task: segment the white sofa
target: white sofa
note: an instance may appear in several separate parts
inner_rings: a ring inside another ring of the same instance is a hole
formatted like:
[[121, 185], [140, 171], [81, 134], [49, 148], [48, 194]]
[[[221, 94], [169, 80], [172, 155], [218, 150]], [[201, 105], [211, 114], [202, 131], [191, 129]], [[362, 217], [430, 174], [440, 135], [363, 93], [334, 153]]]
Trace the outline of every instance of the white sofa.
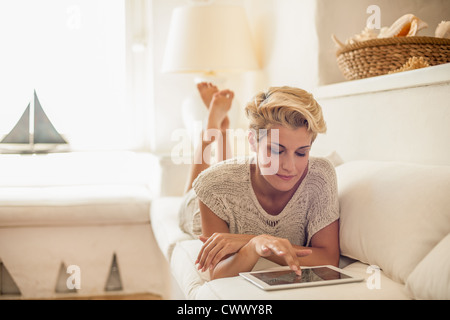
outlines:
[[[152, 233], [149, 214], [151, 200], [159, 191], [160, 182], [159, 159], [151, 154], [127, 152], [71, 152], [34, 155], [0, 154], [0, 299], [27, 299], [80, 297], [112, 294], [149, 293], [164, 296], [171, 289], [167, 286], [167, 266]], [[70, 275], [66, 271], [70, 265], [78, 266], [80, 271], [80, 287], [74, 291], [65, 285]], [[116, 265], [112, 266], [114, 257]]]
[[[0, 273], [6, 270], [20, 293], [11, 295], [7, 292], [0, 292], [0, 298], [50, 298], [151, 292], [166, 298], [179, 299], [450, 299], [450, 167], [387, 162], [355, 161], [336, 166], [341, 208], [341, 267], [365, 278], [365, 282], [322, 287], [265, 292], [238, 277], [209, 281], [208, 273], [199, 273], [194, 264], [201, 242], [182, 232], [178, 225], [178, 213], [188, 165], [175, 165], [167, 158], [158, 159], [150, 154], [116, 153], [75, 153], [31, 156], [1, 155], [0, 186]], [[60, 275], [65, 280], [68, 276], [64, 269], [72, 264], [81, 267], [81, 289], [74, 292], [57, 291]], [[118, 291], [105, 291], [115, 254], [119, 269], [122, 288]], [[261, 270], [277, 266], [265, 259], [261, 259], [254, 269]], [[2, 273], [1, 287], [10, 286]], [[160, 191], [163, 197], [154, 198]]]
[[[450, 299], [450, 166], [421, 165], [393, 162], [353, 161], [336, 166], [340, 205], [340, 228], [341, 268], [366, 279], [362, 282], [329, 286], [265, 292], [240, 277], [227, 278], [210, 281], [207, 273], [198, 272], [194, 262], [201, 245], [199, 240], [190, 238], [178, 228], [178, 212], [182, 197], [164, 197], [153, 200], [150, 214], [155, 238], [170, 267], [174, 280], [179, 287], [179, 292], [173, 294], [170, 298], [195, 299], [261, 299], [265, 300], [284, 299]], [[261, 257], [254, 270], [269, 269], [277, 265]]]

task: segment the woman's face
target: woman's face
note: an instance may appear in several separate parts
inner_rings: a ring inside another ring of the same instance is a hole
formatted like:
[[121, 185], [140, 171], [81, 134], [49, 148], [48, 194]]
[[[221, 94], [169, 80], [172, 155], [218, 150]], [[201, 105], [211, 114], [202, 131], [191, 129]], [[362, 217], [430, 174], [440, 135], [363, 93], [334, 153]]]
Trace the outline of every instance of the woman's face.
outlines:
[[275, 125], [269, 130], [267, 135], [259, 140], [257, 149], [258, 161], [258, 166], [263, 177], [273, 188], [279, 191], [288, 191], [295, 187], [302, 177], [308, 165], [309, 153], [311, 146], [311, 134], [307, 132], [307, 128], [305, 127], [294, 129], [290, 129], [279, 125]]

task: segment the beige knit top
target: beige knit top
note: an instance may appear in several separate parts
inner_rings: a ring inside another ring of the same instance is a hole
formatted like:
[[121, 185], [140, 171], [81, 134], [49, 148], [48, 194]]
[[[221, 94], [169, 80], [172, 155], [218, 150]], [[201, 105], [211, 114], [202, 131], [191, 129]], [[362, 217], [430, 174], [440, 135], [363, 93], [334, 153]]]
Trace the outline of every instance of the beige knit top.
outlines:
[[193, 188], [198, 198], [218, 216], [228, 224], [230, 232], [236, 234], [249, 234], [256, 235], [265, 234], [288, 239], [292, 244], [304, 246], [310, 245], [311, 237], [317, 232], [339, 218], [339, 205], [338, 201], [336, 175], [333, 165], [327, 159], [310, 157], [306, 176], [292, 197], [282, 211], [277, 215], [270, 215], [263, 209], [258, 200], [251, 185], [250, 164], [255, 162], [253, 156], [239, 159], [230, 159], [212, 166], [201, 173], [193, 183]]

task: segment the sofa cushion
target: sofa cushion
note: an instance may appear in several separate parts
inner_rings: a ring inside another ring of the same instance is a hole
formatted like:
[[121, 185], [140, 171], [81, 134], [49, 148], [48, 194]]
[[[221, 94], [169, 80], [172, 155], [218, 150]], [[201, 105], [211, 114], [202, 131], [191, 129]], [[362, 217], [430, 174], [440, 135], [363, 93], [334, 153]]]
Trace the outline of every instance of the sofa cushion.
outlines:
[[421, 261], [410, 275], [407, 280], [406, 286], [412, 294], [415, 299], [429, 299], [450, 300], [450, 233], [435, 247], [427, 254], [425, 258]]
[[92, 224], [105, 225], [125, 223], [149, 223], [149, 211], [151, 198], [156, 195], [160, 177], [159, 165], [155, 156], [130, 152], [70, 152], [52, 154], [32, 155], [0, 154], [1, 164], [0, 170], [0, 226], [5, 227], [62, 225], [88, 225]]
[[164, 197], [160, 198], [157, 198], [152, 201], [150, 212], [150, 218], [153, 231], [157, 242], [162, 252], [168, 261], [171, 261], [172, 252], [176, 244], [180, 241], [187, 240], [192, 240], [191, 236], [183, 232], [179, 227], [178, 216], [179, 209], [183, 199], [182, 197]]
[[150, 206], [151, 196], [148, 189], [143, 186], [100, 185], [92, 186], [85, 185], [81, 186], [28, 187], [14, 188], [0, 188], [0, 227], [46, 226], [81, 225], [105, 225], [129, 223], [149, 223], [148, 213]]
[[436, 244], [444, 238], [450, 231], [450, 209], [450, 198], [447, 193], [450, 188], [450, 166], [430, 166], [401, 163], [365, 161], [355, 161], [343, 164], [336, 168], [338, 184], [340, 207], [340, 242], [342, 254], [369, 264], [377, 265], [390, 277], [399, 282], [404, 283], [414, 268]]

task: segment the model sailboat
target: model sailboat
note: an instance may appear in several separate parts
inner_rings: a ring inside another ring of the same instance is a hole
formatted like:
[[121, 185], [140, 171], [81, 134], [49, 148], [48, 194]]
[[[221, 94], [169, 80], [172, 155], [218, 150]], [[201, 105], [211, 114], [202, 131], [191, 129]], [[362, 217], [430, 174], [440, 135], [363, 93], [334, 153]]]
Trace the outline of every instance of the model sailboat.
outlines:
[[68, 142], [56, 130], [45, 113], [40, 103], [35, 90], [34, 93], [34, 104], [29, 103], [18, 122], [10, 132], [0, 142], [0, 148], [4, 152], [32, 153], [49, 152], [57, 150], [62, 151], [67, 148]]

